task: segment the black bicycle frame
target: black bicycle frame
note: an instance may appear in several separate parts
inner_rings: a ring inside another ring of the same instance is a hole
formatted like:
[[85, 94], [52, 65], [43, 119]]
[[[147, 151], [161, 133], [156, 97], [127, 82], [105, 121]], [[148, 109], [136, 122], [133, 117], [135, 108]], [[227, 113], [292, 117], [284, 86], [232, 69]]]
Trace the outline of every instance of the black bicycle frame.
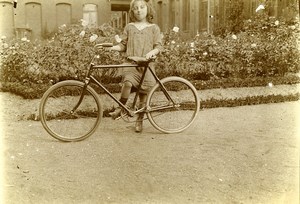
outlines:
[[[127, 113], [131, 116], [132, 116], [137, 112], [142, 112], [139, 110], [135, 112], [133, 112], [125, 105], [120, 102], [108, 89], [99, 82], [96, 78], [92, 76], [92, 71], [96, 69], [115, 68], [120, 68], [131, 67], [135, 68], [140, 67], [144, 67], [144, 69], [141, 80], [137, 89], [134, 99], [132, 108], [135, 106], [139, 92], [145, 77], [146, 71], [149, 69], [151, 73], [155, 79], [157, 83], [159, 83], [160, 87], [161, 87], [163, 92], [170, 102], [171, 101], [174, 105], [175, 103], [173, 100], [170, 96], [166, 89], [157, 76], [153, 70], [149, 67], [149, 63], [144, 64], [146, 65], [130, 64], [110, 65], [95, 65], [91, 63], [86, 77], [84, 83], [85, 83], [79, 100], [77, 104], [75, 106], [72, 111], [73, 113], [78, 108], [81, 103], [88, 85], [92, 82], [91, 81], [101, 87], [103, 91], [107, 94], [120, 106], [124, 109], [125, 109]], [[146, 111], [148, 110], [143, 110]]]

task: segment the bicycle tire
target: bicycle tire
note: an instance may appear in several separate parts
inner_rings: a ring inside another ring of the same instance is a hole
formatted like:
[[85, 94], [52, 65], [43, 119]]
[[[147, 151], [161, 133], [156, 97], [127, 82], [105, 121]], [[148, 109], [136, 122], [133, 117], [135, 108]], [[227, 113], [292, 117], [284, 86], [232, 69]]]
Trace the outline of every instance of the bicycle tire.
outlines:
[[78, 102], [84, 86], [83, 82], [72, 80], [68, 80], [66, 81], [60, 82], [50, 87], [44, 94], [40, 102], [39, 113], [42, 125], [51, 136], [61, 141], [72, 142], [83, 140], [93, 134], [99, 125], [103, 114], [102, 104], [95, 90], [88, 85], [82, 101], [74, 113], [71, 112], [73, 108]]
[[200, 102], [196, 88], [187, 80], [180, 77], [173, 76], [162, 79], [161, 82], [166, 89], [175, 104], [172, 103], [163, 92], [161, 87], [158, 83], [153, 87], [149, 93], [146, 104], [147, 106], [147, 116], [151, 124], [158, 130], [164, 133], [176, 133], [181, 132], [188, 128], [194, 121], [199, 111], [200, 107]]

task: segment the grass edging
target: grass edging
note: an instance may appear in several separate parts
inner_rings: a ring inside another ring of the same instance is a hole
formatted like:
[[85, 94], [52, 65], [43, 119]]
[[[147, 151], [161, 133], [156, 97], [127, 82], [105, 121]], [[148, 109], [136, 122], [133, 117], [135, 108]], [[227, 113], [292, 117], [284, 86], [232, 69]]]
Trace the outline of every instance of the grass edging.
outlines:
[[265, 104], [272, 103], [279, 103], [284, 102], [295, 101], [300, 100], [300, 93], [295, 93], [297, 94], [279, 95], [270, 95], [250, 96], [233, 99], [216, 99], [212, 98], [204, 101], [201, 101], [200, 104], [201, 109], [215, 108], [222, 107], [233, 107], [251, 105]]
[[[219, 88], [232, 88], [232, 87], [236, 88], [247, 87], [266, 86], [270, 82], [274, 85], [281, 85], [285, 84], [287, 85], [300, 83], [300, 77], [294, 74], [289, 74], [289, 75], [277, 77], [259, 77], [240, 79], [242, 78], [229, 78], [210, 80], [206, 81], [200, 80], [191, 80], [191, 82], [195, 87], [198, 90], [212, 89]], [[42, 84], [10, 82], [0, 82], [0, 91], [13, 93], [22, 97], [25, 99], [32, 99], [41, 98], [43, 94], [52, 84]], [[113, 93], [119, 92], [121, 88], [119, 83], [111, 83], [104, 86]], [[90, 85], [100, 94], [104, 92], [95, 85]]]
[[[295, 93], [297, 94], [277, 95], [268, 95], [250, 96], [232, 99], [217, 99], [213, 98], [201, 101], [200, 102], [200, 110], [213, 108], [228, 107], [234, 107], [252, 105], [266, 104], [273, 103], [279, 103], [283, 102], [296, 101], [300, 100], [300, 93]], [[40, 117], [36, 115], [36, 113], [33, 113], [26, 117], [27, 120], [33, 120], [38, 121]], [[112, 107], [104, 109], [103, 113], [103, 117], [109, 117], [109, 112], [112, 112]]]

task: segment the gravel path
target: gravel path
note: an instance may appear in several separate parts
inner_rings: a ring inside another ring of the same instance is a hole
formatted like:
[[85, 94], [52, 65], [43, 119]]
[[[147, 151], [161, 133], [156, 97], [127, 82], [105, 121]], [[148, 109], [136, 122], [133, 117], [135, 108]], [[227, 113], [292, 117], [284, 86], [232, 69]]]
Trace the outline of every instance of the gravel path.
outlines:
[[284, 204], [288, 203], [295, 204], [299, 203], [299, 126], [300, 119], [297, 113], [300, 109], [300, 101], [293, 102], [236, 107], [232, 108], [217, 108], [201, 110], [199, 116], [193, 125], [183, 133], [167, 135], [161, 133], [156, 130], [146, 120], [143, 134], [134, 133], [132, 125], [121, 121], [113, 121], [109, 118], [104, 118], [95, 134], [83, 141], [74, 143], [64, 143], [56, 140], [48, 135], [39, 121], [20, 120], [21, 116], [35, 110], [39, 100], [24, 100], [8, 93], [0, 93], [1, 105], [1, 115], [0, 119], [1, 133], [1, 160], [3, 168], [1, 174], [0, 196], [5, 204], [26, 203], [93, 203], [150, 204], [155, 203], [164, 204], [225, 203], [223, 204], [241, 203]]

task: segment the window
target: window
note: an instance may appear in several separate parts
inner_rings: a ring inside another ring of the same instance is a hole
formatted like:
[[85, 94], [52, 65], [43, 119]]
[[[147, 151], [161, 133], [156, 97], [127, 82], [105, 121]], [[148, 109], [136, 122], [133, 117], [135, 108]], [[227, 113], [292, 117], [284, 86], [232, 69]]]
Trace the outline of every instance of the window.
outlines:
[[129, 21], [128, 16], [128, 12], [126, 11], [112, 11], [111, 20], [111, 25], [115, 28], [124, 28], [125, 26]]
[[25, 4], [25, 27], [31, 30], [31, 35], [33, 39], [38, 38], [40, 38], [42, 35], [42, 9], [41, 4], [37, 3], [30, 2]]
[[85, 4], [83, 7], [83, 20], [87, 22], [89, 26], [94, 27], [96, 27], [98, 24], [98, 10], [97, 5], [93, 4]]
[[58, 3], [60, 4], [56, 4], [56, 23], [57, 27], [58, 27], [64, 24], [71, 24], [71, 6], [70, 4], [62, 3]]

